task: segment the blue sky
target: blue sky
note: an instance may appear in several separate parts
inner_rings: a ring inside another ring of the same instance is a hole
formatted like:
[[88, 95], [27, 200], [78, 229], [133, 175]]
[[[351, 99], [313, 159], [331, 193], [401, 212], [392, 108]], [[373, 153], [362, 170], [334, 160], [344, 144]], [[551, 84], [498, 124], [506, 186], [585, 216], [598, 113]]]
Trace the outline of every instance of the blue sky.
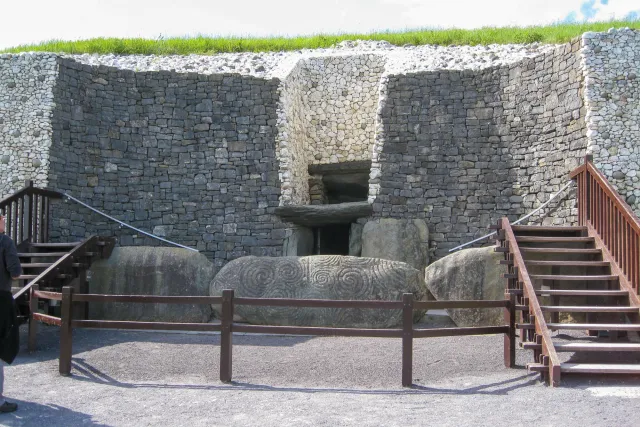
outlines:
[[640, 19], [640, 0], [358, 0], [325, 0], [319, 1], [297, 0], [39, 0], [9, 0], [0, 7], [0, 48], [55, 39], [75, 40], [96, 37], [137, 37], [156, 38], [160, 36], [211, 35], [259, 36], [397, 30], [421, 28], [475, 28], [484, 26], [537, 25], [568, 21], [589, 21], [630, 18]]

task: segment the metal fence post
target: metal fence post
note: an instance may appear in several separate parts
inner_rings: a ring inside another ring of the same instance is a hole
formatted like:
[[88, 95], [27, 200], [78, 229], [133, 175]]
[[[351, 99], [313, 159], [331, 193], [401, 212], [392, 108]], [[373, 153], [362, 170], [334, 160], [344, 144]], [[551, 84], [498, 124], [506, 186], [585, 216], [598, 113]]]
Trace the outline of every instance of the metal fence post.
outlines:
[[60, 344], [59, 373], [64, 376], [70, 375], [71, 369], [72, 343], [72, 308], [73, 288], [69, 286], [65, 286], [62, 290], [61, 315]]
[[28, 351], [32, 352], [36, 350], [37, 334], [38, 327], [37, 320], [33, 318], [34, 313], [37, 313], [38, 307], [38, 298], [35, 292], [39, 290], [39, 285], [36, 284], [31, 287], [30, 292], [30, 313], [28, 331]]
[[403, 387], [410, 387], [412, 384], [412, 371], [413, 349], [413, 306], [414, 298], [412, 293], [405, 293], [403, 296], [403, 321], [402, 344], [402, 383]]
[[221, 335], [220, 344], [220, 380], [223, 382], [231, 382], [232, 376], [232, 326], [234, 311], [233, 300], [234, 294], [234, 290], [223, 290], [222, 295]]
[[515, 293], [505, 292], [505, 299], [508, 299], [508, 305], [504, 309], [504, 319], [510, 329], [504, 336], [504, 363], [506, 367], [511, 367], [515, 366], [515, 356], [516, 336], [515, 332], [516, 330], [515, 326], [516, 310], [516, 297]]

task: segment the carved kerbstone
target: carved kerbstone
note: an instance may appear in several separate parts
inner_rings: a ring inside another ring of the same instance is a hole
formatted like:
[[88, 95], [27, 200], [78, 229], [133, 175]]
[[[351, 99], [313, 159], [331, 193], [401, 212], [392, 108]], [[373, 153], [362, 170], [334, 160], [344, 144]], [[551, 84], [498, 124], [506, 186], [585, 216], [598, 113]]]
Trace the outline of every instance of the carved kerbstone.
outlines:
[[[402, 300], [402, 293], [413, 293], [418, 301], [430, 297], [420, 272], [404, 263], [377, 259], [343, 256], [321, 255], [305, 257], [245, 257], [234, 260], [221, 269], [212, 282], [210, 292], [212, 296], [221, 295], [222, 289], [235, 289], [235, 296], [244, 297], [319, 299], [344, 300]], [[242, 306], [236, 305], [235, 312], [242, 320], [256, 324], [310, 326], [384, 328], [393, 327], [402, 323], [401, 310], [370, 309], [308, 308]], [[424, 314], [416, 311], [414, 319], [418, 319]]]

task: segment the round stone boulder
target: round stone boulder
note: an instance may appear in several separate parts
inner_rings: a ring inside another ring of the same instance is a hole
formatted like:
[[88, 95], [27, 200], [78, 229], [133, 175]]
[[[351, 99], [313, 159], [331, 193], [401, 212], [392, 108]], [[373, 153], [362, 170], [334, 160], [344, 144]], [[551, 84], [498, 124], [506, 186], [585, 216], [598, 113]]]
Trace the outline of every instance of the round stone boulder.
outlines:
[[[413, 293], [416, 300], [424, 300], [430, 296], [419, 271], [404, 263], [379, 259], [346, 256], [321, 255], [304, 257], [242, 257], [231, 262], [222, 268], [211, 283], [210, 292], [211, 296], [220, 296], [223, 289], [233, 289], [235, 297], [349, 300], [401, 300], [404, 293]], [[402, 321], [401, 310], [371, 309], [268, 307], [234, 305], [234, 311], [238, 318], [251, 324], [340, 327], [385, 328], [398, 326]], [[424, 314], [416, 311], [413, 320], [417, 320]], [[213, 309], [219, 313], [219, 306]]]
[[[498, 264], [504, 255], [494, 252], [494, 246], [482, 248], [461, 250], [445, 257], [429, 265], [425, 271], [425, 284], [437, 301], [458, 300], [483, 300], [504, 299], [505, 281], [501, 274], [506, 273], [506, 266]], [[477, 326], [495, 326], [504, 324], [503, 315], [503, 309], [448, 309], [447, 312], [458, 327]]]
[[[90, 269], [89, 289], [91, 293], [106, 294], [173, 296], [207, 296], [209, 285], [215, 274], [214, 265], [203, 254], [179, 248], [155, 247], [116, 247], [108, 259], [95, 262]], [[211, 306], [204, 304], [159, 304], [137, 303], [92, 303], [89, 308], [89, 314], [91, 319], [197, 323], [208, 322], [212, 314]]]

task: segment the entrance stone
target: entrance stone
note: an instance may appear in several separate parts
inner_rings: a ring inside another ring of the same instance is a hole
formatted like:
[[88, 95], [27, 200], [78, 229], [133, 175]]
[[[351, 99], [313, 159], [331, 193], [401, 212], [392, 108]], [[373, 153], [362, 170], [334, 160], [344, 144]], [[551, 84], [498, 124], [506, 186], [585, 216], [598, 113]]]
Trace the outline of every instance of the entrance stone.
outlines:
[[[420, 272], [405, 263], [376, 259], [345, 256], [321, 255], [306, 257], [242, 257], [231, 262], [222, 268], [211, 283], [210, 294], [214, 296], [221, 295], [223, 289], [234, 289], [237, 297], [292, 298], [302, 299], [359, 300], [402, 300], [402, 293], [413, 293], [417, 300], [430, 299]], [[317, 308], [266, 307], [236, 305], [234, 313], [247, 322], [255, 324], [311, 326], [382, 328], [395, 327], [402, 323], [402, 310], [370, 309]], [[413, 320], [417, 320], [425, 313], [416, 311]], [[220, 307], [213, 307], [218, 313]]]

